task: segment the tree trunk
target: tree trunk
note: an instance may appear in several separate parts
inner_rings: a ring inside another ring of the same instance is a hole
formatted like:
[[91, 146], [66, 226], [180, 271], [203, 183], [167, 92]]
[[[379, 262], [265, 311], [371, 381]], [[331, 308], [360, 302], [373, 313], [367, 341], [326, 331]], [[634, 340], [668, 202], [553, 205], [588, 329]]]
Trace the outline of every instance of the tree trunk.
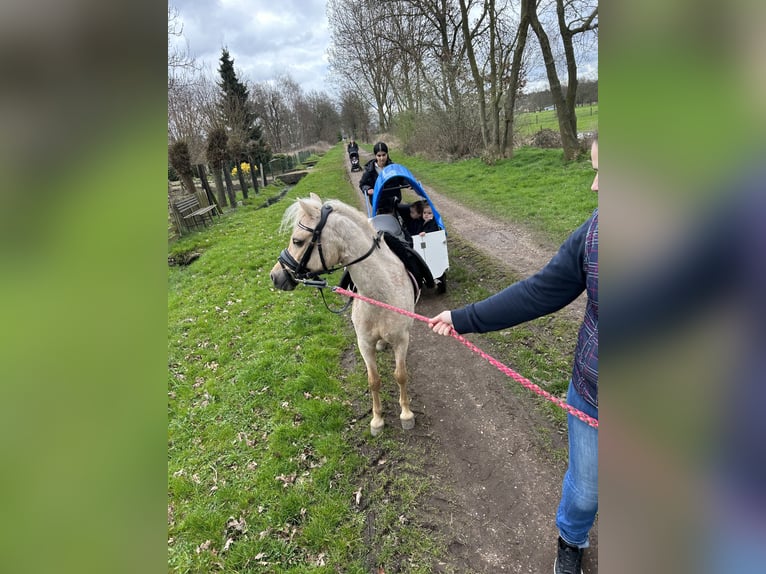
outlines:
[[239, 180], [242, 192], [243, 199], [248, 199], [248, 190], [249, 190], [245, 176], [241, 168], [241, 163], [240, 166], [237, 170]]
[[235, 191], [233, 187], [233, 183], [230, 171], [231, 167], [227, 161], [222, 169], [225, 180], [227, 192], [231, 207], [236, 208], [237, 206], [237, 201]]
[[268, 186], [267, 176], [264, 169], [263, 163], [261, 163], [260, 166], [260, 172], [262, 175], [263, 181], [263, 185], [264, 187]]
[[204, 166], [201, 164], [195, 166], [196, 171], [199, 178], [202, 186], [208, 196], [209, 203], [212, 205], [212, 201], [210, 201], [212, 193], [209, 183], [207, 179]]
[[472, 41], [472, 36], [469, 27], [468, 9], [464, 0], [460, 0], [461, 24], [461, 28], [466, 48], [466, 52], [470, 66], [476, 90], [479, 109], [480, 123], [483, 144], [485, 148], [488, 146], [489, 138], [486, 111], [486, 104], [484, 86], [484, 82], [479, 69], [477, 63]]
[[209, 205], [215, 205], [218, 212], [222, 214], [223, 212], [220, 205], [211, 188], [209, 182], [207, 178], [205, 167], [202, 163], [196, 166], [202, 185], [205, 190], [207, 197]]
[[221, 172], [221, 167], [213, 167], [212, 170], [213, 175], [218, 199], [218, 203], [220, 208], [224, 207], [228, 205], [225, 191], [224, 184]]
[[528, 3], [524, 0], [522, 0], [520, 10], [520, 18], [517, 39], [511, 66], [511, 76], [507, 90], [505, 114], [505, 128], [502, 139], [502, 153], [508, 157], [513, 157], [514, 153], [514, 132], [515, 106], [517, 97], [519, 90], [519, 84], [523, 55], [526, 45], [528, 35], [529, 21]]
[[[565, 161], [570, 161], [575, 159], [579, 156], [580, 148], [577, 138], [576, 123], [576, 116], [573, 108], [568, 110], [565, 101], [561, 84], [556, 69], [555, 61], [549, 39], [537, 16], [537, 9], [535, 0], [526, 0], [529, 4], [530, 24], [538, 39], [543, 56], [553, 103], [556, 109]], [[576, 79], [571, 88], [576, 90]]]
[[184, 224], [173, 204], [171, 184], [168, 180], [168, 208], [171, 219], [179, 237], [183, 235], [185, 228]]
[[257, 172], [257, 167], [252, 160], [247, 160], [250, 168], [250, 174], [253, 185], [255, 195], [259, 193], [258, 179]]
[[179, 176], [187, 193], [196, 196], [197, 194], [197, 190], [193, 180], [193, 176], [187, 173]]

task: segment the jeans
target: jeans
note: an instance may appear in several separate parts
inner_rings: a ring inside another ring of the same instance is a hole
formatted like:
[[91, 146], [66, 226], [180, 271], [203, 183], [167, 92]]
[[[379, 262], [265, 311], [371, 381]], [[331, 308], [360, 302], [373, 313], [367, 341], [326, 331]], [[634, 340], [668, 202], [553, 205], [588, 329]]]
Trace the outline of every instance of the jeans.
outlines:
[[[568, 413], [569, 466], [564, 477], [562, 488], [562, 495], [556, 518], [556, 523], [561, 537], [571, 545], [585, 548], [589, 546], [589, 532], [594, 523], [598, 507], [598, 430]], [[598, 409], [586, 402], [575, 389], [570, 380], [567, 396], [568, 404], [594, 418], [598, 419]]]

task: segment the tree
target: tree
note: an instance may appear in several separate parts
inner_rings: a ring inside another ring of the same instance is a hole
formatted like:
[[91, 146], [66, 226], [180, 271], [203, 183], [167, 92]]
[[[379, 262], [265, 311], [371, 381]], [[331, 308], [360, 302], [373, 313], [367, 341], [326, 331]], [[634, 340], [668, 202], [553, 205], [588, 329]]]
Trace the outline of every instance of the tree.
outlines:
[[402, 56], [387, 38], [392, 35], [387, 33], [391, 20], [399, 14], [392, 14], [391, 4], [367, 0], [349, 2], [345, 0], [327, 0], [327, 14], [331, 32], [332, 43], [328, 53], [330, 64], [334, 74], [342, 78], [344, 84], [367, 104], [376, 110], [378, 117], [378, 128], [383, 131], [388, 128], [393, 112], [393, 91], [396, 61]]
[[522, 74], [522, 61], [527, 42], [528, 32], [530, 23], [529, 18], [528, 4], [522, 0], [520, 4], [520, 15], [510, 72], [505, 108], [505, 128], [502, 139], [502, 150], [504, 155], [513, 157], [513, 144], [514, 124], [517, 96], [523, 87], [524, 81]]
[[[225, 129], [221, 127], [217, 127], [210, 131], [208, 138], [207, 151], [207, 158], [212, 167], [212, 170], [219, 202], [221, 206], [227, 206], [227, 191], [233, 208], [237, 206], [230, 175], [228, 171], [228, 163], [229, 158], [227, 149], [228, 137]], [[224, 182], [222, 178], [222, 171], [226, 178], [226, 188], [224, 188]]]
[[169, 146], [168, 152], [170, 164], [179, 176], [187, 192], [193, 195], [197, 196], [197, 190], [193, 180], [194, 175], [188, 145], [184, 140], [178, 140]]
[[[248, 87], [237, 78], [234, 66], [234, 62], [227, 49], [223, 47], [219, 68], [221, 96], [219, 106], [225, 125], [228, 129], [228, 138], [229, 156], [238, 166], [245, 161], [250, 165], [252, 175], [254, 164], [269, 160], [264, 157], [264, 152], [267, 148], [263, 139], [263, 135], [254, 106], [250, 99]], [[238, 168], [238, 173], [244, 199], [248, 197], [247, 182]], [[228, 169], [224, 171], [224, 177], [230, 178], [230, 163]], [[257, 193], [257, 179], [253, 177], [254, 186]]]
[[241, 167], [243, 162], [238, 158], [247, 158], [246, 148], [242, 142], [238, 140], [229, 140], [228, 145], [228, 149], [229, 157], [235, 158], [235, 166], [237, 173], [237, 175], [243, 195], [243, 199], [248, 199], [248, 185]]
[[183, 26], [180, 21], [177, 9], [168, 4], [167, 12], [168, 18], [168, 89], [169, 93], [180, 86], [184, 85], [185, 77], [199, 69], [195, 59], [189, 54], [187, 45], [179, 46], [180, 41], [185, 41], [183, 37]]
[[307, 101], [311, 116], [311, 120], [308, 126], [310, 130], [307, 136], [312, 141], [319, 141], [332, 142], [336, 140], [340, 121], [340, 116], [334, 104], [326, 94], [317, 92], [312, 92], [307, 96]]
[[[539, 18], [536, 0], [521, 0], [527, 3], [531, 26], [538, 40], [543, 56], [551, 94], [557, 114], [565, 160], [572, 160], [580, 156], [581, 150], [577, 137], [577, 120], [575, 112], [575, 104], [578, 82], [576, 57], [573, 40], [575, 36], [598, 28], [598, 7], [588, 8], [589, 12], [583, 12], [583, 6], [572, 0], [556, 0], [556, 13], [559, 30], [564, 50], [568, 81], [566, 94], [559, 79], [552, 47], [548, 36]], [[574, 14], [571, 24], [567, 22], [567, 9]]]
[[340, 100], [340, 119], [342, 130], [352, 138], [364, 141], [369, 140], [369, 114], [368, 109], [357, 95], [349, 90], [344, 90], [341, 95]]

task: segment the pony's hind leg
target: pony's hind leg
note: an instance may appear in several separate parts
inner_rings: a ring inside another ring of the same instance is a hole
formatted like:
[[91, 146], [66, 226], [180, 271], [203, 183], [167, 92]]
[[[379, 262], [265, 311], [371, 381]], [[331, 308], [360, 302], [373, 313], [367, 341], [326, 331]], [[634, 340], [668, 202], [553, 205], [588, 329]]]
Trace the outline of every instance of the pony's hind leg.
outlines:
[[380, 398], [380, 392], [381, 380], [377, 369], [375, 343], [370, 343], [358, 338], [358, 345], [367, 370], [368, 385], [372, 396], [372, 419], [370, 425], [371, 434], [376, 437], [382, 430], [384, 426], [384, 419], [382, 415], [382, 410]]
[[394, 351], [396, 364], [394, 373], [400, 392], [399, 397], [399, 401], [401, 409], [400, 420], [403, 429], [409, 430], [415, 427], [415, 419], [414, 414], [410, 409], [410, 399], [407, 390], [408, 376], [406, 364], [406, 358], [408, 347], [408, 339], [396, 346]]

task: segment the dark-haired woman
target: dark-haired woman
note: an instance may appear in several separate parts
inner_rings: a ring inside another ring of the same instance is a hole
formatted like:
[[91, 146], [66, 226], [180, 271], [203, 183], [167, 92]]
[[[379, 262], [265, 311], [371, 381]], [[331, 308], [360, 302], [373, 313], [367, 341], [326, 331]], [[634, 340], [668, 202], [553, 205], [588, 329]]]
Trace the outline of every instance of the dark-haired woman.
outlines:
[[[394, 163], [390, 158], [388, 154], [388, 147], [384, 142], [380, 141], [374, 145], [373, 150], [375, 157], [367, 162], [364, 167], [364, 171], [360, 181], [359, 186], [363, 194], [367, 196], [369, 202], [372, 203], [372, 199], [375, 183], [380, 172], [387, 166]], [[390, 194], [396, 196], [401, 202], [401, 191], [398, 189]]]

